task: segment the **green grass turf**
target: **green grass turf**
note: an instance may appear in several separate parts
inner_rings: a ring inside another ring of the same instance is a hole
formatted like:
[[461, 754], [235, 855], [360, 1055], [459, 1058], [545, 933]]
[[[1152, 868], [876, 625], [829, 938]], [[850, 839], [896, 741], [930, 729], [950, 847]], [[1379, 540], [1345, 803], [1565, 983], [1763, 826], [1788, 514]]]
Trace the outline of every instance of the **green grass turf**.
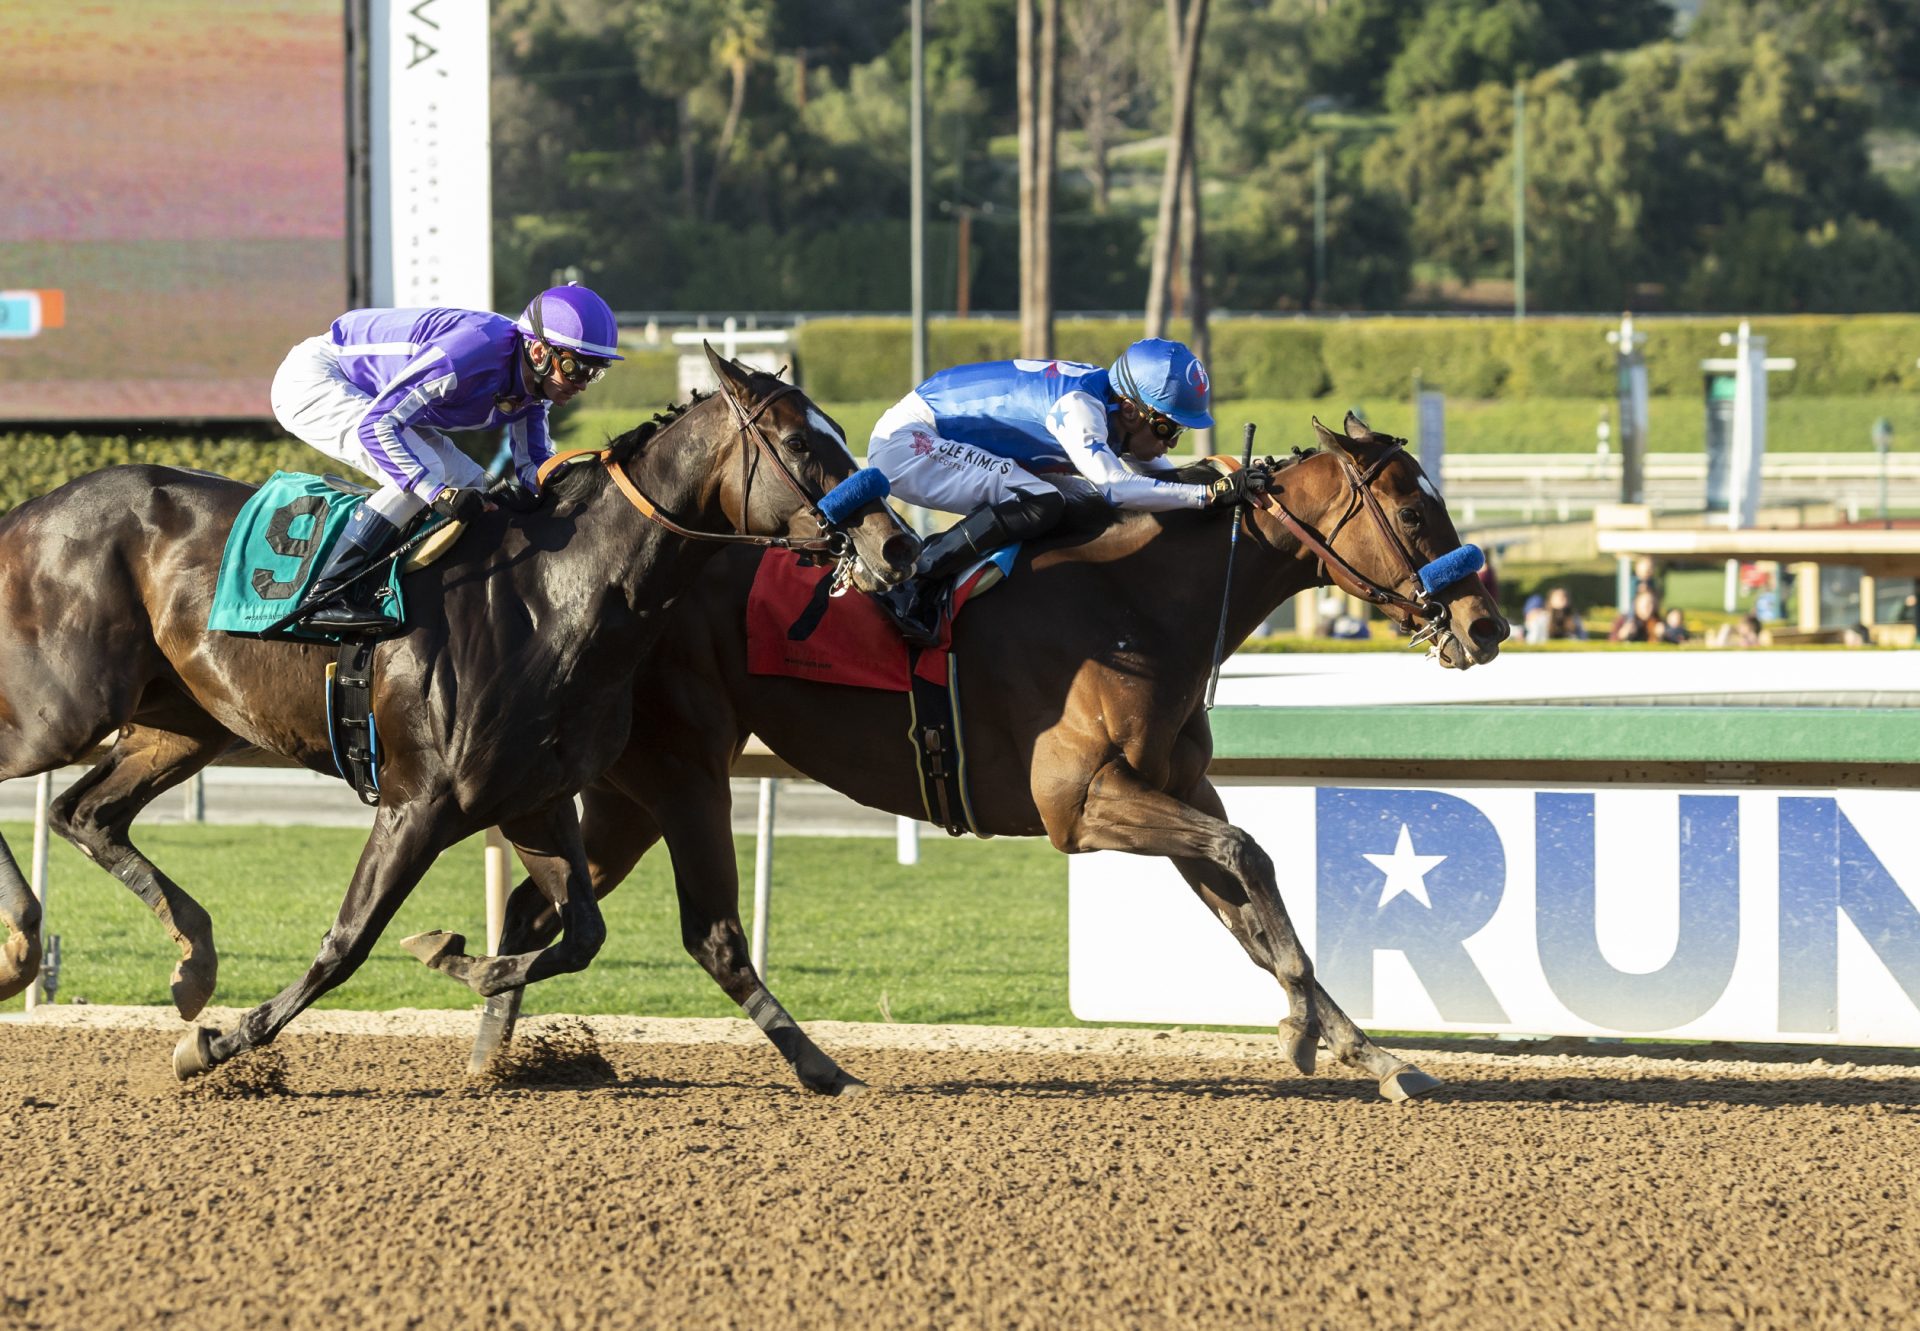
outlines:
[[[1066, 859], [1041, 840], [960, 841], [925, 837], [918, 867], [899, 867], [891, 838], [778, 838], [769, 942], [769, 978], [775, 993], [801, 1019], [882, 1020], [882, 999], [897, 1022], [1073, 1026], [1066, 999]], [[210, 910], [221, 963], [216, 1003], [251, 1007], [302, 974], [333, 917], [364, 840], [354, 829], [172, 826], [142, 831], [140, 846]], [[610, 938], [588, 971], [546, 982], [529, 990], [528, 1011], [686, 1016], [736, 1016], [737, 1009], [682, 949], [667, 856], [657, 849], [605, 905]], [[167, 982], [177, 951], [143, 904], [121, 885], [55, 837], [50, 858], [50, 922], [64, 948], [59, 1000], [114, 1004], [167, 1004]], [[466, 931], [476, 953], [485, 940], [480, 845], [477, 839], [448, 851], [413, 893], [362, 968], [319, 1006], [361, 1009], [470, 1007], [477, 1001], [468, 990], [423, 967], [397, 946], [410, 933], [438, 927]], [[31, 844], [29, 826], [12, 822], [0, 828], [24, 870]], [[739, 846], [745, 913], [750, 913], [752, 842]], [[0, 1010], [20, 1010], [19, 996]]]
[[[1590, 455], [1595, 447], [1595, 426], [1608, 402], [1598, 398], [1541, 398], [1482, 400], [1450, 398], [1446, 408], [1447, 449], [1463, 453], [1547, 453]], [[1920, 397], [1859, 395], [1838, 397], [1776, 396], [1770, 401], [1768, 449], [1779, 452], [1871, 452], [1871, 424], [1882, 415], [1894, 425], [1895, 450], [1920, 448]], [[1334, 400], [1242, 400], [1217, 403], [1213, 450], [1239, 453], [1244, 422], [1255, 423], [1259, 451], [1273, 453], [1313, 443], [1310, 421], [1315, 414], [1335, 429], [1346, 408], [1358, 408], [1377, 429], [1405, 436], [1414, 430], [1412, 403], [1397, 397], [1348, 403]], [[1662, 397], [1650, 403], [1650, 452], [1666, 453], [1700, 452], [1704, 447], [1704, 405], [1695, 397]], [[633, 410], [598, 410], [586, 403], [555, 418], [556, 434], [567, 447], [592, 446], [637, 424], [643, 414]], [[890, 401], [821, 403], [844, 428], [856, 454], [862, 455], [873, 425]]]

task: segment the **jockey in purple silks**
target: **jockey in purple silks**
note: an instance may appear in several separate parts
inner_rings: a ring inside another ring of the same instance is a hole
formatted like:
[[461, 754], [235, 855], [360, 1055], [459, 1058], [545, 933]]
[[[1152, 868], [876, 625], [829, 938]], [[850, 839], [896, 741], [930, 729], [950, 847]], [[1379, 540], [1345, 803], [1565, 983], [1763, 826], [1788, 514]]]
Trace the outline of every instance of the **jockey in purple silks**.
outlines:
[[587, 288], [572, 285], [545, 290], [516, 321], [490, 312], [437, 308], [354, 310], [335, 320], [328, 332], [294, 346], [275, 376], [270, 397], [276, 419], [296, 437], [377, 481], [378, 491], [356, 509], [312, 587], [308, 602], [322, 602], [302, 621], [318, 630], [350, 633], [378, 628], [383, 622], [373, 600], [378, 578], [346, 584], [397, 545], [403, 526], [429, 504], [455, 518], [468, 519], [482, 511], [490, 477], [442, 432], [505, 428], [513, 456], [513, 475], [487, 496], [521, 512], [537, 505], [537, 469], [552, 453], [547, 420], [550, 406], [569, 403], [618, 359], [616, 319], [604, 300]]
[[1109, 367], [1054, 360], [1014, 360], [958, 366], [935, 374], [880, 417], [869, 443], [868, 463], [886, 474], [894, 496], [923, 507], [966, 515], [959, 523], [928, 540], [911, 581], [883, 595], [910, 637], [931, 638], [938, 612], [923, 593], [979, 556], [1005, 544], [1042, 537], [1066, 516], [1068, 491], [1094, 496], [1115, 507], [1147, 510], [1198, 509], [1237, 497], [1242, 481], [1230, 476], [1205, 484], [1174, 480], [1166, 452], [1184, 428], [1211, 428], [1209, 376], [1186, 345], [1162, 339], [1136, 341]]

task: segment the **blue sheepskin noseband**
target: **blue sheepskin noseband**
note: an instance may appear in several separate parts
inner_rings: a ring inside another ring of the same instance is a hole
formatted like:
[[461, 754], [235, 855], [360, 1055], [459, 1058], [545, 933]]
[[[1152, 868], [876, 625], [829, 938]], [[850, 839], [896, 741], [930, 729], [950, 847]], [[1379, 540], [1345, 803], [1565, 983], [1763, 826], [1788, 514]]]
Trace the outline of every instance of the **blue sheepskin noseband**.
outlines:
[[877, 468], [866, 467], [857, 470], [829, 490], [819, 501], [818, 508], [830, 526], [840, 527], [858, 510], [875, 501], [885, 499], [890, 493], [890, 486], [885, 474]]
[[873, 467], [863, 467], [820, 497], [820, 512], [828, 521], [828, 526], [841, 526], [856, 513], [877, 499], [884, 499], [894, 490], [887, 483], [887, 473]]
[[1418, 578], [1424, 590], [1431, 596], [1447, 585], [1478, 573], [1485, 565], [1484, 553], [1477, 545], [1465, 544], [1427, 564], [1418, 571]]

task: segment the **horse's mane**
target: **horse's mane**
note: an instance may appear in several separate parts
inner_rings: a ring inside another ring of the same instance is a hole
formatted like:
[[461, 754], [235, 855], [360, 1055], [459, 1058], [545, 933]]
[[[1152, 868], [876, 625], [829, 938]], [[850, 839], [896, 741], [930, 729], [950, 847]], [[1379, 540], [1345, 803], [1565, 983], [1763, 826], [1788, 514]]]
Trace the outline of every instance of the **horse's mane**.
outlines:
[[[713, 394], [695, 390], [687, 402], [670, 405], [636, 427], [605, 442], [603, 450], [614, 463], [625, 463], [644, 450], [651, 440]], [[545, 489], [556, 501], [582, 498], [597, 489], [601, 483], [601, 468], [568, 466], [551, 478]]]

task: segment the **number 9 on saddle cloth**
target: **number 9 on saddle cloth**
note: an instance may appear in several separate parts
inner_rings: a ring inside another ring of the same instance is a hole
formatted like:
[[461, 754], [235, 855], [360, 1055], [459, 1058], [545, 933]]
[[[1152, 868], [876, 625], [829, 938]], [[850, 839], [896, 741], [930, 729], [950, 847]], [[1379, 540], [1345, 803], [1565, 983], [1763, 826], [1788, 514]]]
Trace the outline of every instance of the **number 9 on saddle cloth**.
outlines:
[[[341, 643], [341, 660], [327, 671], [327, 711], [336, 767], [369, 805], [378, 803], [378, 742], [370, 712], [373, 640], [402, 631], [406, 619], [400, 583], [402, 572], [432, 562], [458, 535], [460, 529], [429, 509], [422, 513], [398, 552], [413, 551], [413, 559], [392, 558], [372, 601], [392, 627], [351, 641], [292, 622], [350, 518], [371, 491], [336, 478], [279, 471], [260, 487], [238, 514], [224, 550], [208, 622], [208, 630], [280, 640]], [[382, 576], [371, 568], [368, 577]]]

